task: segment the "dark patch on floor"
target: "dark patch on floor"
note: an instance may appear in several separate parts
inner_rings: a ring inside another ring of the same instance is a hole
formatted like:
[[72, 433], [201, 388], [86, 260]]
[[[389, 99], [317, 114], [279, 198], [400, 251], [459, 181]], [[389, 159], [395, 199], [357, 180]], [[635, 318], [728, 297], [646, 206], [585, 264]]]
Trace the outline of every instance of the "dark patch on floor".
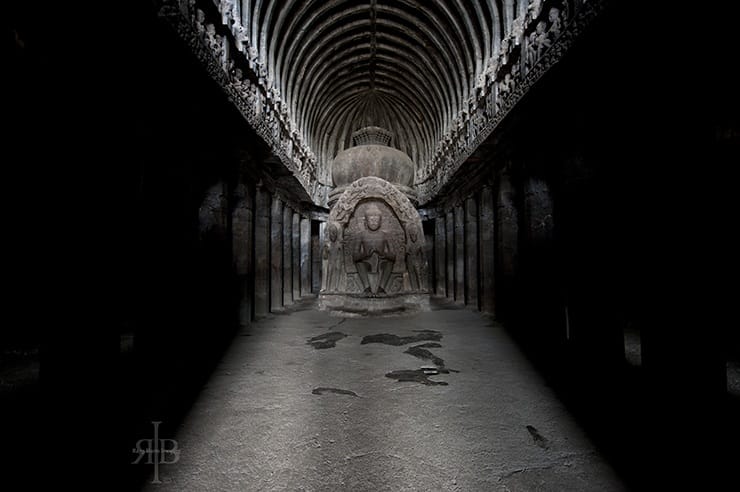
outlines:
[[396, 335], [383, 333], [383, 334], [370, 335], [363, 337], [361, 344], [376, 343], [380, 343], [394, 346], [398, 346], [423, 341], [439, 341], [443, 338], [441, 332], [430, 330], [415, 330], [416, 334], [417, 335], [400, 337]]
[[436, 343], [429, 343], [411, 347], [404, 352], [414, 356], [423, 360], [428, 360], [435, 364], [436, 368], [422, 367], [421, 369], [425, 371], [428, 375], [430, 370], [435, 369], [439, 373], [449, 374], [450, 372], [459, 373], [459, 370], [450, 369], [445, 367], [444, 360], [424, 348], [425, 347], [441, 347], [441, 345]]
[[430, 343], [426, 343], [419, 345], [418, 345], [414, 347], [423, 348], [442, 348], [442, 345], [438, 343], [434, 342], [428, 342]]
[[417, 370], [399, 370], [390, 372], [385, 375], [389, 378], [395, 379], [399, 382], [417, 382], [426, 385], [448, 385], [448, 383], [443, 381], [433, 381], [429, 379], [429, 375], [422, 368]]
[[532, 437], [535, 444], [540, 447], [544, 449], [549, 449], [549, 441], [543, 436], [539, 432], [536, 428], [530, 425], [527, 425], [526, 428]]
[[420, 346], [412, 346], [403, 352], [414, 356], [423, 360], [428, 360], [440, 368], [444, 367], [444, 360], [441, 358], [435, 355], [425, 348], [423, 348]]
[[318, 395], [322, 395], [326, 393], [332, 393], [336, 394], [347, 395], [355, 397], [359, 397], [355, 392], [348, 390], [334, 388], [320, 387], [312, 390], [312, 394]]
[[311, 345], [316, 349], [321, 349], [332, 348], [336, 346], [336, 342], [348, 336], [344, 333], [338, 332], [330, 332], [325, 334], [324, 334], [310, 338], [307, 343]]

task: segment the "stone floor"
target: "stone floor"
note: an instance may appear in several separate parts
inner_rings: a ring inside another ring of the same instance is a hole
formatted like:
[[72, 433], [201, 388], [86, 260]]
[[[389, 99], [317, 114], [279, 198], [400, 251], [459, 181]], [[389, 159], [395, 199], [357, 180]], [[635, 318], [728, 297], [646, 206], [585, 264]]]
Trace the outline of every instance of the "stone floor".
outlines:
[[[239, 335], [177, 433], [180, 461], [159, 467], [159, 484], [148, 484], [147, 490], [199, 491], [208, 490], [391, 490], [530, 491], [537, 490], [602, 491], [625, 490], [624, 485], [501, 327], [472, 311], [435, 303], [432, 311], [407, 317], [371, 319], [338, 319], [316, 310], [314, 301], [302, 304], [290, 314], [270, 316]], [[384, 333], [398, 337], [376, 337], [385, 343], [362, 343], [363, 337]], [[440, 374], [428, 376], [419, 370], [422, 366]], [[404, 353], [413, 346], [415, 355]]]

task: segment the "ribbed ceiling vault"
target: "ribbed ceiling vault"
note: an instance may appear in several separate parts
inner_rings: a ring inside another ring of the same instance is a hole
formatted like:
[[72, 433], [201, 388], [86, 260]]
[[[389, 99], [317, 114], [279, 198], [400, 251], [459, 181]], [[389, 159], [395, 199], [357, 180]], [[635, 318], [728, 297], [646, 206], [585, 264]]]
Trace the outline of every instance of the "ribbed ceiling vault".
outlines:
[[396, 134], [392, 145], [409, 154], [417, 165], [427, 162], [437, 144], [468, 99], [477, 77], [484, 71], [486, 61], [498, 52], [501, 38], [507, 34], [514, 17], [527, 10], [527, 0], [241, 0], [242, 24], [248, 29], [251, 46], [256, 47], [267, 68], [269, 78], [278, 90], [301, 134], [324, 166], [341, 150], [349, 146], [352, 132], [364, 126], [373, 125], [387, 128]]

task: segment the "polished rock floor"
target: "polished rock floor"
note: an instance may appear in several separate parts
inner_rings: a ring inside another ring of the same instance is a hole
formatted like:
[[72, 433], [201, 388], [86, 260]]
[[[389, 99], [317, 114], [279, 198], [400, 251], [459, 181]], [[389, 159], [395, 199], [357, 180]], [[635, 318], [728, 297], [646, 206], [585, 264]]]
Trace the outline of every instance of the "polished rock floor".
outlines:
[[[159, 484], [149, 484], [147, 490], [199, 491], [212, 490], [391, 490], [530, 491], [534, 490], [609, 491], [626, 489], [575, 421], [501, 327], [473, 311], [436, 303], [432, 311], [408, 317], [369, 319], [340, 319], [316, 310], [314, 301], [302, 303], [288, 314], [270, 316], [239, 335], [194, 405], [176, 436], [180, 452], [178, 463], [159, 466]], [[364, 337], [383, 333], [397, 336], [365, 339], [406, 344], [362, 343]], [[417, 370], [436, 365], [442, 369], [439, 374], [429, 376]], [[433, 361], [418, 358], [433, 355]]]

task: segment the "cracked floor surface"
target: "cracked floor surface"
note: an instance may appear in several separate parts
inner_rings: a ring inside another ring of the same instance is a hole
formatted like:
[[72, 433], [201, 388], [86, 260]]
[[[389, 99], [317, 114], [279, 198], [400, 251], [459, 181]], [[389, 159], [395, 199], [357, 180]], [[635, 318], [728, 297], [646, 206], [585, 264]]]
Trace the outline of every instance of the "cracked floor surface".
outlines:
[[[316, 310], [313, 303], [306, 303], [290, 314], [272, 316], [251, 326], [245, 336], [237, 337], [177, 433], [180, 456], [178, 463], [159, 466], [159, 484], [150, 484], [146, 490], [200, 491], [207, 490], [461, 490], [530, 491], [534, 490], [605, 491], [625, 490], [624, 485], [595, 449], [577, 423], [500, 326], [472, 311], [444, 306], [410, 317], [338, 320]], [[385, 377], [392, 371], [417, 370], [430, 364], [403, 351], [414, 345], [360, 344], [364, 336], [384, 333], [411, 337], [421, 329], [441, 332], [440, 346], [428, 349], [456, 371], [428, 376], [447, 385], [430, 385]], [[317, 349], [306, 342], [316, 336], [338, 330], [347, 335], [330, 348]]]

